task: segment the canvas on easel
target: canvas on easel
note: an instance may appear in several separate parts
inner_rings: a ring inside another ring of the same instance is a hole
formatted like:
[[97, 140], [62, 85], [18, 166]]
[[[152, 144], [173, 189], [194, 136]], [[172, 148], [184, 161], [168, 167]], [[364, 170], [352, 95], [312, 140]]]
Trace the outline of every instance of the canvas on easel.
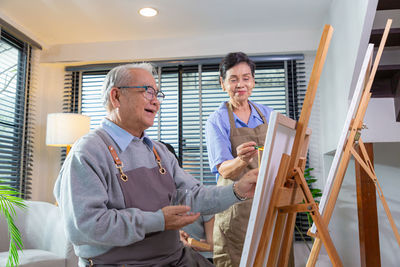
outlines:
[[[310, 131], [307, 127], [320, 76], [322, 71], [333, 30], [330, 25], [325, 25], [310, 78], [299, 121], [291, 121], [292, 128], [288, 127], [279, 130], [278, 118], [272, 117], [272, 128], [268, 129], [263, 158], [261, 165], [246, 238], [240, 266], [288, 266], [289, 254], [293, 236], [294, 225], [297, 212], [308, 211], [317, 225], [329, 256], [334, 266], [342, 266], [341, 261], [330, 237], [327, 228], [321, 219], [317, 206], [304, 177], [304, 171]], [[290, 120], [284, 116], [273, 115], [282, 120]]]
[[[257, 250], [268, 209], [268, 203], [270, 203], [275, 183], [275, 179], [278, 175], [280, 168], [281, 159], [283, 154], [290, 154], [293, 144], [296, 132], [296, 121], [289, 118], [273, 110], [270, 116], [268, 129], [265, 141], [263, 155], [259, 171], [260, 174], [257, 181], [257, 185], [253, 202], [252, 208], [249, 220], [247, 233], [242, 254], [240, 266], [253, 266]], [[311, 132], [311, 130], [307, 130], [306, 139], [304, 143], [303, 151], [306, 153]], [[303, 152], [302, 156], [306, 156]]]
[[[350, 104], [345, 122], [336, 150], [327, 179], [320, 202], [319, 207], [319, 212], [323, 215], [326, 203], [327, 200], [332, 189], [333, 180], [338, 170], [338, 165], [343, 155], [344, 147], [346, 143], [350, 127], [353, 120], [357, 111], [357, 108], [360, 102], [362, 94], [364, 87], [365, 78], [367, 73], [369, 64], [372, 59], [373, 51], [373, 44], [369, 44], [361, 69], [357, 84]], [[311, 235], [316, 233], [316, 226], [313, 224], [310, 230]]]

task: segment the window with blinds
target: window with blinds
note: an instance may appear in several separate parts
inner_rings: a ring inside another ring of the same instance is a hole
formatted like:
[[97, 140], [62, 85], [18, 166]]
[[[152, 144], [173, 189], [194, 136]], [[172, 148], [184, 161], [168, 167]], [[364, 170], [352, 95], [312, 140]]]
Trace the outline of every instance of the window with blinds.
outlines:
[[[209, 115], [217, 109], [221, 102], [229, 100], [227, 94], [222, 91], [219, 81], [218, 63], [221, 58], [203, 60], [199, 62], [187, 61], [182, 61], [178, 64], [169, 62], [155, 62], [158, 74], [156, 81], [159, 87], [166, 95], [152, 127], [146, 130], [147, 135], [156, 140], [160, 140], [173, 146], [179, 158], [181, 166], [205, 185], [212, 185], [216, 183], [214, 174], [210, 172], [205, 137], [205, 124]], [[292, 118], [298, 120], [306, 90], [306, 77], [304, 59], [302, 55], [272, 57], [264, 56], [252, 58], [256, 65], [255, 79], [256, 85], [249, 100], [271, 107], [275, 110]], [[102, 119], [107, 114], [101, 103], [101, 93], [102, 83], [107, 73], [113, 66], [97, 66], [84, 66], [68, 68], [65, 76], [64, 111], [81, 113], [91, 117], [91, 129], [97, 127]], [[298, 213], [296, 222], [295, 240], [302, 240], [303, 236], [307, 239], [307, 217], [305, 213]]]
[[[146, 130], [147, 135], [156, 140], [160, 140], [173, 146], [179, 158], [181, 166], [187, 171], [206, 185], [216, 184], [215, 175], [211, 173], [209, 166], [205, 138], [205, 124], [209, 115], [217, 109], [221, 102], [228, 100], [228, 95], [222, 91], [219, 81], [218, 62], [222, 59], [214, 59], [214, 63], [206, 63], [200, 62], [196, 64], [192, 61], [180, 65], [168, 63], [156, 63], [158, 74], [156, 81], [159, 87], [166, 95], [152, 127]], [[279, 60], [262, 57], [253, 58], [256, 64], [256, 71], [255, 75], [256, 85], [249, 100], [274, 108], [281, 113], [297, 119], [298, 112], [301, 108], [299, 100], [305, 91], [304, 68], [301, 54]], [[97, 127], [106, 113], [100, 100], [102, 84], [106, 74], [112, 66], [106, 66], [101, 70], [90, 70], [90, 66], [85, 67], [72, 68], [66, 73], [64, 99], [65, 112], [79, 112], [91, 117], [91, 129]], [[102, 68], [96, 65], [96, 69]]]
[[24, 198], [29, 198], [31, 193], [32, 158], [33, 148], [32, 117], [31, 110], [33, 98], [30, 88], [31, 78], [30, 74], [31, 66], [31, 54], [32, 48], [26, 43], [22, 42], [3, 30], [0, 34], [0, 178], [1, 182], [11, 186], [20, 191]]

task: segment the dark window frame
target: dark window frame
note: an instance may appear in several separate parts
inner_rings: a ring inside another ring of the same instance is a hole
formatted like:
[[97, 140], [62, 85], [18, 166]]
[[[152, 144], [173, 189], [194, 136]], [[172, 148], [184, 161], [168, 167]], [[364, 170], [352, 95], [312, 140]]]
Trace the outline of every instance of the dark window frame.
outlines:
[[[32, 175], [33, 167], [33, 114], [32, 110], [34, 103], [31, 87], [32, 53], [32, 49], [31, 45], [18, 39], [7, 31], [2, 29], [0, 35], [2, 46], [6, 48], [1, 53], [13, 50], [18, 53], [15, 65], [1, 71], [1, 75], [13, 75], [8, 81], [6, 76], [0, 79], [4, 83], [0, 85], [0, 92], [5, 92], [3, 102], [10, 104], [7, 111], [6, 108], [0, 110], [0, 154], [2, 159], [0, 165], [0, 180], [2, 180], [2, 184], [8, 185], [20, 191], [22, 197], [29, 200], [31, 196]], [[11, 59], [9, 55], [5, 55], [0, 64], [7, 64]], [[9, 110], [14, 110], [11, 114]], [[11, 82], [15, 79], [15, 83]]]

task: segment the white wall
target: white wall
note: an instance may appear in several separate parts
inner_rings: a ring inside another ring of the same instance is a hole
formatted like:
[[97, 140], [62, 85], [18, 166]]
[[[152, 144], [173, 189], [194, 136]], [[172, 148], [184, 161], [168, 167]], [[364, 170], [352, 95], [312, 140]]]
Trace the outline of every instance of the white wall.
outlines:
[[223, 34], [216, 36], [199, 36], [195, 38], [155, 39], [147, 40], [125, 41], [102, 43], [92, 43], [70, 44], [56, 45], [51, 47], [42, 54], [41, 62], [51, 63], [54, 62], [85, 62], [141, 60], [152, 60], [182, 58], [205, 57], [224, 55], [229, 52], [236, 51], [243, 51], [249, 54], [291, 53], [301, 51], [315, 50], [319, 41], [320, 35], [319, 30], [311, 29], [308, 31], [297, 31], [294, 29], [291, 31], [267, 31], [263, 33], [240, 33], [240, 37], [236, 34]]
[[47, 113], [62, 112], [62, 98], [64, 78], [64, 66], [55, 64], [48, 65], [46, 64], [39, 64], [39, 75], [37, 91], [36, 106], [36, 115], [37, 113], [35, 129], [36, 133], [35, 138], [35, 145], [32, 188], [32, 199], [50, 202], [54, 202], [53, 191], [54, 183], [60, 169], [60, 163], [61, 149], [56, 147], [50, 147], [45, 144], [46, 135]]
[[[368, 42], [362, 33], [367, 32], [368, 36], [371, 29], [374, 17], [370, 13], [370, 9], [376, 10], [377, 0], [355, 0], [351, 1], [343, 0], [337, 0], [332, 2], [329, 14], [326, 23], [331, 24], [334, 29], [332, 40], [329, 49], [320, 82], [319, 89], [321, 92], [321, 106], [322, 120], [323, 152], [327, 152], [335, 149], [346, 117], [348, 106], [348, 99], [351, 88], [354, 73], [358, 73], [360, 67], [358, 62], [362, 62], [363, 56], [359, 60], [359, 55], [364, 55]], [[356, 64], [358, 69], [355, 70]]]
[[400, 142], [400, 122], [396, 122], [395, 110], [394, 103], [394, 98], [372, 98], [369, 103], [366, 112], [364, 122], [367, 128], [361, 131], [363, 142]]

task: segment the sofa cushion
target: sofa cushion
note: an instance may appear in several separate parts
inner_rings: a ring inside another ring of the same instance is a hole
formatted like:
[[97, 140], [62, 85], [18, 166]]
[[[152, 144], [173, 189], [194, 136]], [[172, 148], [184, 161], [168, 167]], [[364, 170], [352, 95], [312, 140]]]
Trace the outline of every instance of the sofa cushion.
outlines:
[[[76, 267], [78, 263], [78, 258], [74, 253], [72, 244], [67, 239], [64, 230], [64, 225], [61, 216], [61, 211], [56, 205], [45, 202], [26, 200], [27, 209], [22, 210], [19, 208], [15, 208], [16, 214], [14, 220], [16, 225], [20, 231], [23, 243], [23, 251], [20, 255], [20, 266], [37, 266], [44, 267], [48, 266], [57, 267]], [[0, 213], [0, 267], [4, 267], [8, 256], [9, 241], [7, 225], [4, 218]]]
[[[22, 253], [19, 251], [20, 258], [19, 260], [20, 262], [19, 267], [64, 267], [66, 264], [66, 259], [48, 251], [41, 250], [35, 249], [24, 249]], [[6, 266], [7, 256], [8, 252], [0, 252], [0, 266]]]

